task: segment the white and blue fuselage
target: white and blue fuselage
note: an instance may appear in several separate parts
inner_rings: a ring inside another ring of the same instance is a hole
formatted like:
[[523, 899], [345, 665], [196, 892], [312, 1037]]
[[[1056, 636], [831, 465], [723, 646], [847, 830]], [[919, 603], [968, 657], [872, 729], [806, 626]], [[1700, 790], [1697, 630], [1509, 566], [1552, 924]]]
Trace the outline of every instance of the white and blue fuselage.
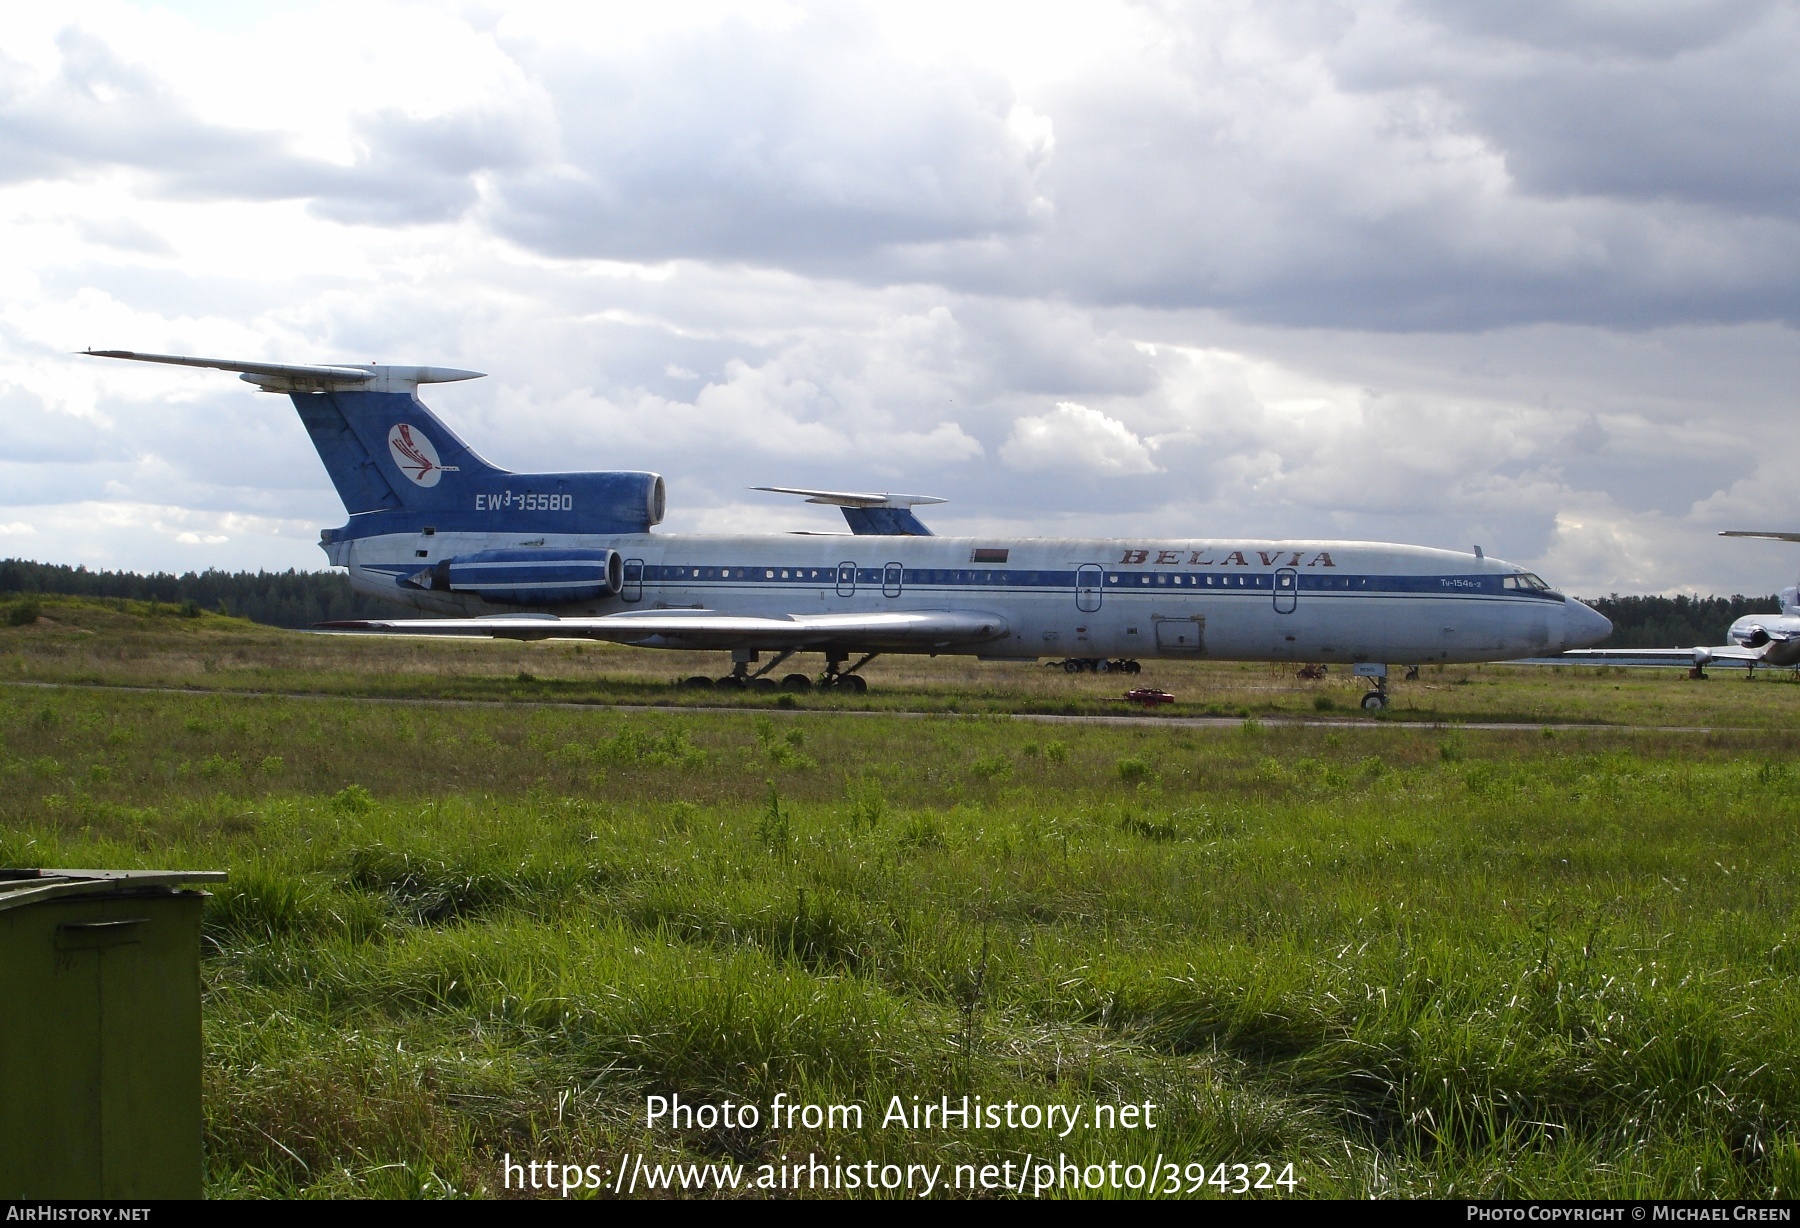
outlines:
[[648, 647], [729, 650], [740, 665], [763, 653], [824, 652], [830, 677], [851, 653], [958, 653], [1005, 659], [1169, 658], [1401, 664], [1485, 661], [1551, 653], [1596, 642], [1611, 632], [1607, 619], [1516, 566], [1463, 552], [1362, 542], [1219, 539], [934, 537], [909, 509], [929, 498], [791, 490], [840, 507], [853, 533], [710, 536], [652, 533], [664, 512], [664, 481], [653, 473], [614, 470], [517, 475], [480, 458], [417, 398], [419, 384], [473, 378], [473, 372], [421, 367], [291, 366], [112, 351], [103, 356], [224, 369], [291, 399], [350, 515], [346, 525], [323, 531], [320, 544], [361, 593], [404, 604], [432, 618], [361, 621], [357, 629], [538, 638], [577, 636]]
[[[401, 581], [449, 559], [506, 551], [610, 552], [619, 558], [619, 590], [576, 601], [543, 601], [530, 608], [566, 619], [689, 609], [770, 619], [815, 614], [978, 611], [1004, 623], [1005, 633], [985, 642], [922, 651], [966, 651], [989, 657], [1161, 657], [1402, 664], [1485, 661], [1556, 652], [1602, 639], [1611, 629], [1603, 617], [1503, 561], [1430, 548], [1341, 541], [965, 538], [870, 535], [520, 535], [442, 532], [424, 525], [416, 531], [326, 543], [332, 562], [348, 569], [356, 589], [442, 617], [496, 615], [523, 607], [492, 602], [473, 592], [431, 591]], [[684, 641], [676, 635], [658, 646], [716, 647], [716, 639]]]

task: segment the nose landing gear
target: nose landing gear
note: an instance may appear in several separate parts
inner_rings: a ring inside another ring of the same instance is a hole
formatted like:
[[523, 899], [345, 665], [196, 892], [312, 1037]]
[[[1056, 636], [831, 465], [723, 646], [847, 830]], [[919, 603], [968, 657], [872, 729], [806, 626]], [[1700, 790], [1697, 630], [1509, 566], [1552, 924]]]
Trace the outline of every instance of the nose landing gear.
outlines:
[[1381, 711], [1389, 706], [1389, 698], [1387, 688], [1388, 668], [1385, 663], [1358, 663], [1352, 668], [1355, 676], [1370, 679], [1371, 689], [1362, 697], [1361, 706], [1365, 711]]

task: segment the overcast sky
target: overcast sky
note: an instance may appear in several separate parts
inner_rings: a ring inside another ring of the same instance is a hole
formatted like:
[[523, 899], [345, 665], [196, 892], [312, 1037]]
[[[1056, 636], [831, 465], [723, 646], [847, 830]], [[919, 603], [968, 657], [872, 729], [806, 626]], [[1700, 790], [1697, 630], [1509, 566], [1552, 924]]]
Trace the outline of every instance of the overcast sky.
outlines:
[[438, 4], [66, 1], [8, 8], [0, 55], [0, 554], [132, 569], [323, 567], [316, 532], [344, 514], [289, 404], [224, 376], [71, 357], [86, 345], [265, 360], [425, 363], [482, 369], [489, 379], [427, 390], [427, 400], [486, 457], [509, 468], [654, 468], [669, 479], [669, 531], [839, 529], [836, 513], [745, 489], [762, 483], [913, 492], [949, 497], [925, 517], [940, 532], [1364, 538], [1488, 550], [1575, 592], [1771, 592], [1800, 569], [1800, 547], [1719, 541], [1720, 528], [1800, 529], [1791, 438], [1800, 383], [1800, 6], [1751, 0], [1573, 0], [1079, 4]]

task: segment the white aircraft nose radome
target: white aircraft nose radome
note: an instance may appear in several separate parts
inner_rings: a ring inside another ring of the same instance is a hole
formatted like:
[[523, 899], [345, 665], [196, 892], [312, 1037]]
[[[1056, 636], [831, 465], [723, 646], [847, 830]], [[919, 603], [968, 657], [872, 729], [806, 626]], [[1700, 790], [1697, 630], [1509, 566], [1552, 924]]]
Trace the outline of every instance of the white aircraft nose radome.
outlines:
[[1565, 648], [1586, 648], [1603, 640], [1611, 634], [1613, 627], [1609, 619], [1590, 607], [1571, 598], [1565, 605]]

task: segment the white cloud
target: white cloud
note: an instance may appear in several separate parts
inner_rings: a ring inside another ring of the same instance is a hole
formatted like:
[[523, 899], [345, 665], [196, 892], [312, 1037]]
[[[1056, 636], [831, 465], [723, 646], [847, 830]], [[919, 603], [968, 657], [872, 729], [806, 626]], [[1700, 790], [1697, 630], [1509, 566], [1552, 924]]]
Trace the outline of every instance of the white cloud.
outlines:
[[1064, 470], [1112, 475], [1145, 474], [1159, 471], [1145, 442], [1119, 421], [1080, 404], [1062, 401], [1048, 414], [1017, 418], [1010, 436], [999, 452], [1006, 465], [1020, 471]]
[[1800, 387], [1800, 202], [1792, 160], [1800, 15], [1784, 5], [1540, 5], [1493, 13], [1429, 0], [1249, 4], [581, 5], [520, 2], [494, 15], [457, 6], [299, 1], [208, 26], [163, 3], [77, 0], [10, 13], [0, 101], [0, 522], [45, 559], [140, 567], [320, 565], [315, 530], [343, 514], [288, 404], [220, 377], [73, 358], [84, 344], [281, 359], [438, 362], [494, 373], [427, 398], [493, 461], [516, 468], [653, 467], [670, 477], [670, 529], [833, 528], [832, 515], [741, 492], [757, 483], [920, 491], [952, 499], [926, 517], [939, 530], [1337, 535], [1488, 548], [1574, 589], [1770, 589], [1793, 568], [1778, 546], [1718, 542], [1718, 528], [1800, 526], [1800, 500], [1776, 441]]

